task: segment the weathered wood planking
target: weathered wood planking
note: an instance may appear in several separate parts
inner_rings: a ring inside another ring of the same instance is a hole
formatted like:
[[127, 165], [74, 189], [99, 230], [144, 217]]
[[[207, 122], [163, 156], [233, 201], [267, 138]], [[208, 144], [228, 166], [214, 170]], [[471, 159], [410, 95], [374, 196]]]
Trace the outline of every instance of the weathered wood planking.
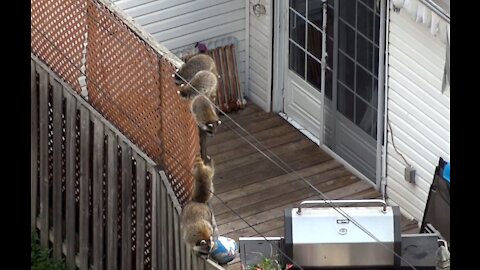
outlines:
[[37, 72], [39, 75], [39, 116], [40, 138], [39, 145], [40, 143], [40, 221], [41, 228], [40, 235], [40, 243], [43, 248], [48, 248], [49, 216], [49, 206], [48, 202], [49, 198], [48, 163], [48, 90], [48, 83], [49, 77], [47, 72], [37, 64]]
[[[308, 189], [305, 183], [294, 175], [290, 174], [288, 175], [284, 175], [272, 178], [280, 181], [279, 185], [271, 185], [271, 181], [262, 181], [259, 183], [264, 183], [266, 187], [260, 187], [256, 190], [248, 187], [242, 187], [248, 194], [242, 193], [245, 195], [234, 198], [228, 199], [228, 202], [232, 209], [238, 209], [245, 206], [254, 205], [258, 203], [265, 203], [277, 197], [283, 197], [294, 198], [292, 193], [301, 190], [306, 192]], [[336, 162], [329, 163], [322, 163], [322, 165], [327, 165], [325, 170], [309, 176], [306, 179], [315, 186], [328, 181], [339, 177], [348, 175], [348, 171], [344, 169]], [[215, 208], [213, 209], [221, 208], [221, 204], [217, 201], [211, 205]], [[220, 215], [227, 212], [223, 209], [220, 209], [214, 213]], [[302, 195], [300, 192], [298, 199], [302, 199]], [[287, 179], [291, 181], [283, 181], [283, 184], [281, 181]], [[256, 186], [254, 183], [249, 186]], [[238, 190], [241, 192], [244, 190]]]
[[103, 173], [104, 151], [104, 124], [97, 118], [93, 118], [94, 131], [93, 138], [93, 210], [93, 263], [94, 269], [103, 269], [104, 240], [103, 225]]
[[[289, 134], [289, 138], [293, 137], [294, 139], [298, 139], [298, 131], [294, 130], [294, 128], [290, 126], [279, 126], [271, 129], [264, 130], [254, 134], [252, 134], [256, 139], [266, 146], [269, 147], [277, 146], [283, 144], [286, 140], [283, 138], [278, 138]], [[245, 145], [245, 142], [243, 138], [237, 137], [237, 138], [224, 142], [211, 145], [208, 145], [208, 151], [210, 155], [215, 155], [229, 151], [234, 151], [239, 149], [237, 148]], [[230, 159], [234, 159], [236, 157], [228, 154], [224, 156], [229, 159], [226, 160]], [[219, 160], [219, 162], [224, 162], [224, 160]], [[252, 151], [250, 153], [254, 153], [257, 151]], [[270, 143], [270, 146], [265, 145]], [[270, 141], [275, 140], [274, 143]]]
[[80, 247], [79, 251], [80, 261], [80, 270], [89, 270], [89, 265], [88, 257], [89, 249], [89, 199], [90, 173], [90, 160], [91, 156], [90, 149], [90, 113], [88, 109], [83, 106], [80, 106], [80, 196], [79, 239], [79, 243]]
[[75, 97], [66, 91], [64, 93], [66, 101], [65, 120], [66, 118], [65, 137], [65, 148], [66, 154], [65, 156], [66, 172], [66, 242], [67, 246], [66, 251], [66, 269], [71, 270], [76, 269], [75, 260], [76, 251], [75, 246], [75, 225], [77, 218], [75, 211], [75, 154], [76, 144], [75, 140], [76, 126], [76, 120], [77, 110]]
[[166, 269], [175, 269], [175, 252], [174, 231], [174, 226], [175, 226], [173, 218], [173, 202], [167, 191], [167, 241], [168, 245], [167, 248], [169, 253], [168, 258], [168, 268]]
[[132, 230], [131, 226], [132, 222], [132, 158], [132, 151], [131, 147], [126, 145], [127, 144], [121, 141], [122, 157], [122, 225], [122, 234], [121, 261], [121, 270], [130, 270], [132, 267], [132, 253], [131, 249], [132, 241]]
[[61, 84], [52, 77], [50, 76], [49, 80], [52, 86], [53, 96], [53, 167], [52, 165], [53, 173], [53, 180], [52, 187], [53, 195], [52, 199], [53, 221], [53, 233], [54, 237], [53, 250], [53, 254], [54, 258], [60, 259], [62, 255], [62, 244], [63, 240], [62, 233], [62, 189], [62, 132], [63, 129], [62, 124], [62, 118], [63, 102], [62, 98], [63, 88]]
[[167, 225], [168, 224], [167, 213], [168, 202], [167, 197], [167, 193], [165, 185], [161, 181], [159, 185], [160, 187], [160, 196], [159, 200], [160, 204], [159, 231], [159, 237], [160, 235], [159, 243], [161, 243], [160, 247], [161, 259], [161, 266], [164, 270], [168, 269], [168, 259], [169, 253]]
[[118, 214], [117, 207], [118, 203], [117, 196], [117, 187], [119, 183], [118, 178], [118, 164], [117, 137], [113, 131], [109, 129], [106, 130], [107, 136], [107, 191], [108, 189], [107, 196], [107, 270], [118, 270], [118, 258], [117, 254], [118, 250], [118, 236], [117, 226]]
[[179, 233], [178, 235], [180, 244], [181, 256], [181, 265], [183, 270], [189, 269], [187, 267], [187, 258], [186, 247], [185, 243], [182, 238], [181, 236], [181, 232], [179, 229]]
[[192, 270], [197, 270], [199, 269], [198, 260], [197, 256], [193, 253], [194, 252], [190, 250], [189, 254], [190, 254], [191, 261], [192, 265]]
[[160, 217], [159, 212], [160, 211], [159, 204], [159, 200], [160, 192], [158, 182], [157, 174], [153, 166], [147, 163], [147, 171], [150, 173], [151, 177], [152, 211], [151, 210], [152, 220], [151, 228], [152, 232], [151, 236], [152, 242], [152, 250], [151, 254], [152, 262], [152, 269], [161, 269], [159, 263], [161, 258], [159, 250], [159, 245], [160, 243], [158, 222]]
[[38, 152], [38, 121], [38, 91], [36, 67], [35, 61], [31, 60], [31, 227], [33, 230], [36, 226], [38, 203], [37, 193], [38, 193]]
[[138, 155], [136, 153], [134, 156], [136, 163], [136, 270], [144, 270], [144, 251], [145, 229], [145, 211], [146, 173], [145, 160]]
[[186, 259], [186, 268], [187, 270], [191, 270], [193, 269], [192, 265], [191, 254], [190, 248], [185, 244], [183, 245], [185, 249]]
[[[180, 236], [180, 231], [179, 229], [180, 225], [180, 221], [179, 216], [177, 211], [173, 207], [173, 214], [172, 212], [173, 218], [173, 237], [174, 251], [176, 255], [175, 258], [175, 269], [179, 269], [180, 270], [182, 269], [181, 262], [181, 256], [182, 256], [181, 252], [180, 245], [181, 244], [179, 234]], [[172, 206], [173, 204], [173, 199], [172, 201]]]

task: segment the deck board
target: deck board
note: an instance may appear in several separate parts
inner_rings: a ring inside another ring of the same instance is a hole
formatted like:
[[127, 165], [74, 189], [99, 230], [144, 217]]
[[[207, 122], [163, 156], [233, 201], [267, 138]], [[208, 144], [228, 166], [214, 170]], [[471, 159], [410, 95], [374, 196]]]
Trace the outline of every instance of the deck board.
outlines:
[[[249, 104], [245, 109], [227, 115], [255, 137], [255, 140], [248, 136], [226, 116], [221, 116], [222, 123], [214, 137], [207, 138], [207, 154], [214, 159], [215, 169], [214, 189], [217, 196], [236, 212], [234, 213], [215, 197], [210, 200], [221, 235], [229, 237], [238, 241], [238, 237], [260, 236], [257, 232], [265, 236], [283, 236], [283, 215], [285, 207], [296, 207], [300, 201], [311, 199], [320, 199], [319, 195], [301, 180], [298, 175], [306, 179], [330, 199], [362, 199], [381, 198], [381, 194], [375, 190], [372, 184], [360, 179], [278, 115], [265, 112], [253, 104]], [[418, 227], [402, 216], [402, 233], [418, 233]], [[236, 133], [243, 134], [253, 144], [262, 150], [282, 168], [280, 168]], [[238, 257], [227, 266], [233, 270], [240, 269], [240, 262]], [[285, 164], [277, 160], [264, 146], [278, 156]], [[237, 214], [250, 224], [255, 230], [248, 226]], [[257, 139], [263, 146], [258, 145]], [[296, 173], [291, 173], [292, 168]]]

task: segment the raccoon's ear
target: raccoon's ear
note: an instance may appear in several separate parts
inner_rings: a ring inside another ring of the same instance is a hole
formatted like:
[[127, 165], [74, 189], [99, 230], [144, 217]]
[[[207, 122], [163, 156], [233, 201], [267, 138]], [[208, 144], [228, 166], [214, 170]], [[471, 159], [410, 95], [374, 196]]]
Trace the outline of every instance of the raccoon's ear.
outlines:
[[207, 127], [213, 128], [213, 124], [210, 123], [206, 125], [209, 126]]
[[180, 87], [184, 87], [185, 84], [181, 83], [183, 84], [180, 84]]
[[211, 157], [207, 155], [207, 160], [206, 165], [210, 166], [213, 170], [214, 165], [214, 161], [212, 157], [211, 159]]

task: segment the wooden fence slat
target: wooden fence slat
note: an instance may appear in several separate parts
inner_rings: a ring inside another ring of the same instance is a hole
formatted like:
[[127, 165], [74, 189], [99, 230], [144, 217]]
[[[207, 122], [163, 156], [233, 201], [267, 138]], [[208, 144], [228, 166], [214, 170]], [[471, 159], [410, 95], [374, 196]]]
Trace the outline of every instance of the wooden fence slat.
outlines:
[[79, 240], [80, 248], [79, 252], [80, 260], [80, 270], [88, 270], [89, 268], [88, 261], [89, 241], [89, 183], [90, 177], [89, 172], [90, 154], [90, 114], [88, 109], [82, 106], [80, 106], [80, 205]]
[[144, 270], [144, 255], [145, 233], [145, 210], [146, 174], [145, 160], [138, 155], [135, 155], [136, 165], [136, 229], [136, 270]]
[[173, 215], [173, 203], [168, 193], [167, 196], [167, 228], [168, 250], [168, 269], [175, 269], [175, 255], [179, 253], [175, 253], [174, 233], [173, 226], [174, 226]]
[[181, 254], [181, 268], [184, 270], [188, 269], [187, 268], [186, 263], [187, 260], [186, 257], [187, 257], [185, 245], [181, 236], [180, 229], [177, 231], [179, 231], [178, 235], [180, 248]]
[[199, 268], [197, 257], [192, 251], [193, 250], [189, 249], [189, 252], [192, 264], [192, 270], [198, 270]]
[[103, 157], [104, 149], [104, 125], [99, 119], [94, 117], [93, 120], [94, 125], [93, 148], [93, 224], [93, 263], [94, 269], [103, 269], [103, 256], [104, 250], [103, 246], [104, 242], [103, 227], [103, 165], [104, 155]]
[[185, 247], [186, 261], [186, 268], [187, 270], [191, 270], [192, 268], [191, 254], [190, 249], [185, 245], [187, 244], [183, 243], [184, 249]]
[[[39, 213], [32, 209], [32, 218], [36, 220], [35, 226], [40, 227], [42, 246], [49, 247], [49, 240], [53, 242], [54, 253], [58, 256], [58, 250], [65, 252], [67, 269], [98, 269], [102, 269], [105, 262], [108, 269], [142, 269], [145, 255], [145, 195], [148, 190], [152, 190], [152, 269], [221, 269], [213, 263], [198, 257], [183, 242], [180, 226], [180, 218], [181, 208], [168, 180], [163, 171], [158, 172], [153, 162], [86, 102], [77, 96], [73, 90], [57, 81], [61, 80], [40, 62], [32, 56], [31, 78], [32, 82], [32, 111], [36, 103], [39, 107], [36, 124], [40, 132], [32, 132], [31, 141], [34, 146], [39, 135], [40, 139], [37, 150], [32, 149], [32, 163], [37, 163], [35, 151], [40, 153], [40, 169], [36, 178], [33, 172], [30, 178], [39, 180], [30, 183], [41, 191], [36, 209], [40, 209]], [[48, 141], [49, 117], [48, 113], [49, 87], [49, 73], [51, 73], [53, 92], [53, 181], [49, 184]], [[65, 206], [61, 204], [61, 156], [62, 138], [59, 132], [62, 128], [62, 94], [65, 99], [65, 174]], [[136, 265], [132, 265], [132, 199], [136, 199]], [[118, 158], [117, 147], [119, 143], [122, 149], [121, 167], [122, 208], [118, 210]], [[105, 158], [108, 165], [107, 172], [107, 205], [103, 205], [103, 166]], [[76, 160], [77, 111], [80, 111], [80, 158]], [[132, 151], [137, 162], [137, 181], [133, 183], [132, 166]], [[80, 201], [77, 209], [75, 199], [75, 180], [80, 182]], [[122, 217], [121, 242], [118, 241], [117, 220], [120, 213]], [[104, 231], [102, 210], [107, 207], [106, 233]], [[146, 186], [146, 170], [152, 174], [150, 186]], [[107, 133], [107, 153], [104, 157], [104, 133]], [[52, 209], [50, 213], [50, 185], [53, 185]], [[136, 185], [136, 198], [132, 198], [132, 184]], [[65, 208], [65, 221], [58, 218], [62, 213], [62, 206]], [[79, 179], [75, 178], [77, 161], [79, 166]], [[62, 230], [65, 226], [65, 240], [62, 244]], [[32, 131], [36, 131], [34, 119], [31, 124]], [[53, 221], [53, 227], [50, 231], [49, 220]], [[89, 128], [93, 120], [93, 135]], [[88, 240], [93, 234], [93, 245]], [[35, 75], [40, 79], [37, 87]], [[89, 206], [94, 206], [90, 214]], [[77, 232], [75, 224], [80, 224]], [[94, 256], [90, 262], [89, 254]], [[32, 199], [36, 196], [32, 193]]]
[[109, 129], [107, 129], [108, 138], [107, 149], [107, 174], [108, 180], [107, 187], [108, 193], [107, 198], [107, 203], [108, 207], [107, 212], [107, 269], [112, 270], [117, 270], [117, 257], [118, 243], [117, 234], [118, 236], [117, 227], [117, 190], [118, 182], [117, 165], [118, 167], [117, 136]]
[[152, 242], [152, 250], [151, 254], [152, 262], [152, 270], [158, 270], [160, 266], [159, 260], [160, 262], [159, 243], [159, 239], [158, 222], [160, 219], [159, 203], [158, 202], [160, 194], [158, 183], [157, 173], [154, 168], [154, 167], [147, 163], [147, 169], [151, 176], [151, 194], [152, 208], [151, 212], [152, 218], [151, 220], [152, 224], [151, 228], [152, 232], [151, 236]]
[[224, 270], [224, 268], [219, 265], [214, 261], [210, 259], [208, 259], [204, 261], [205, 269], [208, 270]]
[[39, 104], [40, 142], [40, 215], [41, 223], [40, 240], [42, 248], [48, 248], [49, 216], [49, 207], [48, 203], [49, 197], [48, 168], [48, 73], [37, 64], [37, 72], [39, 75]]
[[167, 236], [168, 232], [167, 228], [168, 224], [168, 216], [167, 210], [168, 204], [166, 188], [162, 180], [158, 179], [159, 184], [161, 193], [159, 200], [161, 204], [160, 205], [160, 219], [159, 226], [160, 224], [159, 237], [160, 235], [159, 243], [161, 243], [161, 262], [163, 270], [168, 270], [168, 259], [169, 251], [168, 238]]
[[53, 217], [53, 233], [54, 237], [53, 250], [53, 257], [59, 259], [62, 255], [62, 244], [63, 240], [62, 235], [62, 172], [62, 133], [63, 129], [62, 124], [63, 103], [62, 96], [63, 88], [61, 84], [52, 77], [50, 77], [50, 84], [52, 85], [53, 97], [53, 171], [53, 189], [52, 187], [53, 195], [52, 201]]
[[66, 100], [66, 108], [65, 113], [66, 125], [65, 129], [66, 157], [65, 155], [66, 163], [66, 242], [67, 246], [66, 255], [66, 270], [72, 270], [76, 268], [75, 259], [76, 254], [75, 249], [75, 225], [76, 221], [75, 204], [75, 150], [76, 148], [75, 143], [76, 121], [76, 102], [75, 97], [65, 91], [64, 93]]
[[199, 256], [196, 256], [196, 259], [198, 267], [197, 269], [200, 270], [205, 270], [205, 260]]
[[122, 152], [122, 239], [121, 258], [122, 262], [121, 269], [126, 270], [130, 270], [132, 267], [131, 253], [132, 241], [131, 227], [132, 211], [132, 167], [132, 149], [123, 142], [121, 142]]
[[175, 255], [176, 253], [175, 260], [175, 269], [183, 269], [181, 263], [181, 259], [182, 255], [180, 245], [180, 236], [179, 238], [180, 233], [179, 226], [180, 228], [180, 223], [179, 219], [178, 212], [173, 209], [173, 234], [175, 249]]
[[39, 146], [37, 141], [38, 137], [38, 116], [37, 112], [38, 100], [38, 92], [36, 80], [36, 66], [35, 62], [31, 59], [31, 227], [32, 229], [36, 227], [37, 213], [37, 203], [38, 171], [38, 166], [37, 162], [38, 154], [38, 148]]

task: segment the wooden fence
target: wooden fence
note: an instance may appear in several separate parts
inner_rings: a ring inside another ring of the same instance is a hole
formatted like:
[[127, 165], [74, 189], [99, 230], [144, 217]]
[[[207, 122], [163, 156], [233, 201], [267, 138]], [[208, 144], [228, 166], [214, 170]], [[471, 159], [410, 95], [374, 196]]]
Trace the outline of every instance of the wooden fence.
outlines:
[[199, 258], [189, 252], [181, 238], [180, 229], [181, 206], [163, 170], [127, 138], [42, 62], [32, 54], [31, 63], [31, 226], [40, 232], [41, 246], [53, 249], [54, 258], [65, 258], [67, 269], [183, 269], [223, 269], [212, 261]]

